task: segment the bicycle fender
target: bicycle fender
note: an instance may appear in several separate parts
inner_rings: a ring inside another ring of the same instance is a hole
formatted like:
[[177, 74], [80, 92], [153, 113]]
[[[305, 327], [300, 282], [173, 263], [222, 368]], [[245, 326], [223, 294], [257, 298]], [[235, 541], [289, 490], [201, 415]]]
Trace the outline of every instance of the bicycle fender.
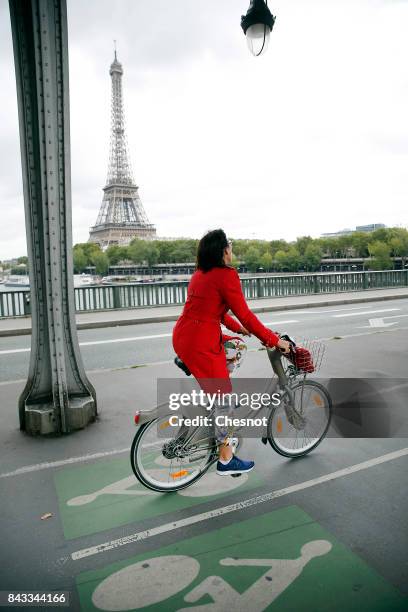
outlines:
[[168, 403], [163, 403], [152, 409], [148, 410], [144, 410], [138, 411], [139, 418], [137, 424], [140, 425], [151, 421], [163, 415], [165, 409], [169, 409]]

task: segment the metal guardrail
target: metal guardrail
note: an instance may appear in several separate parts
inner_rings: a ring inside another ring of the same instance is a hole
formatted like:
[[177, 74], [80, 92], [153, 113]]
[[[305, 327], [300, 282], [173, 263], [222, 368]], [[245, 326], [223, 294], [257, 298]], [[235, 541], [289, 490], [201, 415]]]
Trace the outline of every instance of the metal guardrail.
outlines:
[[[408, 270], [388, 270], [386, 271], [327, 273], [283, 275], [275, 276], [255, 276], [241, 279], [244, 295], [248, 300], [263, 298], [345, 292], [381, 288], [408, 287]], [[182, 304], [186, 301], [188, 281], [164, 281], [145, 284], [130, 284], [103, 286], [91, 286], [75, 288], [75, 306], [77, 312], [84, 312], [126, 308], [127, 309]], [[0, 292], [0, 318], [30, 315], [30, 290], [25, 290]]]
[[30, 315], [30, 290], [9, 291], [4, 291], [0, 292], [0, 318]]

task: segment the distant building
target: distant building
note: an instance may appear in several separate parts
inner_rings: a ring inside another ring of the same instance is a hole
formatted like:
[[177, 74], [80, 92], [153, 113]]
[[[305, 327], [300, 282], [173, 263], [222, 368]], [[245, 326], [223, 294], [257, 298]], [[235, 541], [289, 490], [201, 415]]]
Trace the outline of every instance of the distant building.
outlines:
[[340, 230], [336, 232], [330, 233], [325, 233], [321, 234], [321, 237], [328, 238], [326, 237], [332, 238], [336, 238], [342, 236], [353, 234], [355, 232], [371, 232], [382, 228], [386, 228], [386, 225], [381, 223], [374, 223], [372, 224], [357, 226], [354, 230], [350, 229], [346, 229]]
[[360, 232], [371, 232], [379, 229], [387, 227], [383, 224], [381, 223], [377, 223], [375, 224], [371, 224], [367, 225], [357, 226], [355, 231]]
[[321, 237], [325, 237], [336, 238], [338, 237], [352, 234], [354, 231], [355, 230], [348, 229], [345, 229], [330, 233], [325, 233], [321, 234]]

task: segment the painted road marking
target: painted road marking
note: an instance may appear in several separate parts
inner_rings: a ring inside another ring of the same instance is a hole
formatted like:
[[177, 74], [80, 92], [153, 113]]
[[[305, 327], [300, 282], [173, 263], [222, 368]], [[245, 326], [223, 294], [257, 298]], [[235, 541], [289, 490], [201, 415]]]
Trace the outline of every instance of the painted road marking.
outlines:
[[[104, 610], [129, 610], [134, 608], [135, 600], [133, 589], [125, 588], [126, 584], [137, 584], [141, 586], [138, 590], [137, 607], [141, 608], [159, 603], [183, 590], [195, 580], [200, 570], [200, 563], [192, 557], [184, 555], [171, 555], [149, 559], [147, 563], [143, 561], [129, 566], [110, 576], [101, 583], [95, 590], [92, 597], [92, 601], [97, 608]], [[116, 593], [119, 587], [120, 594]]]
[[240, 612], [248, 610], [259, 612], [272, 609], [277, 612], [292, 610], [312, 610], [316, 612], [355, 610], [362, 612], [389, 610], [403, 612], [406, 599], [360, 558], [339, 542], [307, 514], [295, 505], [277, 510], [176, 542], [165, 547], [110, 564], [102, 568], [81, 573], [76, 579], [82, 612], [145, 610], [164, 612], [171, 610], [205, 612], [223, 612], [230, 609]]
[[66, 501], [67, 506], [79, 506], [86, 505], [93, 502], [101, 495], [131, 495], [135, 496], [142, 495], [154, 495], [154, 492], [147, 489], [141, 490], [131, 490], [130, 487], [134, 487], [135, 483], [135, 477], [132, 475], [114, 482], [90, 493], [74, 497]]
[[[303, 545], [300, 551], [300, 556], [294, 559], [276, 559], [258, 558], [254, 559], [232, 558], [219, 559], [219, 565], [226, 567], [262, 567], [264, 573], [242, 594], [220, 576], [209, 576], [183, 597], [186, 603], [194, 603], [209, 594], [214, 603], [205, 605], [206, 609], [225, 611], [229, 609], [242, 610], [263, 611], [293, 583], [310, 561], [316, 557], [326, 555], [332, 548], [332, 544], [326, 540], [313, 540]], [[113, 574], [100, 583], [93, 593], [92, 602], [98, 608], [105, 610], [128, 610], [134, 608], [135, 600], [135, 590], [124, 585], [138, 584], [137, 608], [141, 608], [159, 603], [187, 588], [199, 576], [200, 564], [193, 556], [165, 555], [132, 564]], [[196, 607], [178, 608], [178, 612], [201, 609], [200, 605]], [[154, 588], [155, 581], [159, 588]]]
[[4, 478], [16, 476], [32, 472], [39, 471], [46, 469], [50, 469], [76, 463], [102, 458], [113, 455], [130, 452], [128, 447], [124, 449], [118, 449], [80, 456], [65, 459], [51, 462], [46, 462], [22, 467], [10, 472], [0, 474], [0, 478]]
[[[368, 336], [376, 334], [381, 334], [393, 332], [407, 331], [408, 327], [401, 327], [395, 328], [390, 329], [386, 328], [378, 328], [372, 331], [354, 333], [352, 334], [344, 334], [337, 338], [336, 337], [336, 341], [339, 339], [347, 339], [357, 337]], [[332, 341], [334, 336], [330, 336], [316, 339], [318, 341]]]
[[[79, 346], [86, 346], [106, 344], [114, 343], [129, 342], [137, 341], [142, 340], [147, 340], [161, 338], [171, 337], [172, 335], [170, 332], [165, 334], [161, 334], [142, 336], [123, 338], [110, 339], [97, 341], [81, 342], [80, 341]], [[3, 350], [0, 353], [5, 355], [10, 354], [25, 352], [30, 352], [30, 348], [23, 348], [19, 349]]]
[[[295, 309], [292, 311], [298, 314], [322, 314], [334, 312], [346, 312], [352, 310], [357, 310], [367, 308], [367, 304], [360, 306], [347, 307], [343, 308], [338, 308], [312, 307], [304, 311]], [[292, 312], [290, 309], [285, 312]]]
[[393, 322], [385, 323], [384, 318], [372, 318], [374, 319], [369, 319], [369, 326], [367, 327], [376, 327], [374, 328], [383, 327], [387, 327], [392, 326], [397, 324], [397, 322]]
[[369, 325], [367, 326], [362, 326], [359, 328], [365, 328], [376, 327], [374, 328], [383, 327], [387, 327], [392, 326], [398, 324], [398, 321], [394, 322], [390, 322], [386, 323], [384, 319], [397, 319], [401, 318], [408, 317], [408, 314], [400, 314], [398, 315], [387, 316], [380, 318], [375, 318], [369, 319]]
[[[239, 480], [235, 479], [230, 479], [226, 482], [219, 478], [215, 472], [207, 472], [200, 480], [189, 487], [178, 492], [178, 495], [189, 497], [199, 497], [214, 496], [226, 492], [231, 492], [235, 489], [242, 486], [248, 479], [248, 474], [243, 474]], [[88, 494], [78, 496], [67, 500], [66, 504], [69, 506], [79, 506], [86, 505], [93, 502], [101, 495], [131, 495], [135, 496], [152, 495], [158, 495], [154, 492], [146, 488], [140, 489], [130, 489], [136, 485], [134, 474], [99, 489]], [[168, 465], [168, 460], [166, 464], [166, 468]]]
[[266, 326], [275, 325], [288, 324], [299, 323], [299, 321], [297, 320], [283, 320], [281, 321], [277, 321], [265, 322], [262, 324]]
[[341, 318], [355, 316], [359, 316], [379, 313], [402, 310], [399, 308], [390, 308], [388, 309], [383, 309], [367, 311], [361, 312], [349, 313], [333, 315], [333, 318]]
[[[198, 601], [206, 594], [210, 595], [214, 602], [213, 609], [226, 610], [231, 607], [236, 610], [252, 610], [256, 612], [260, 612], [264, 610], [291, 585], [302, 572], [306, 565], [314, 558], [328, 554], [332, 548], [332, 544], [326, 540], [313, 540], [303, 545], [300, 551], [300, 556], [294, 559], [275, 559], [257, 558], [253, 559], [237, 558], [224, 558], [219, 561], [220, 565], [227, 567], [264, 567], [264, 573], [246, 590], [242, 593], [235, 589], [220, 576], [212, 576], [207, 578], [184, 597], [185, 601], [189, 603]], [[183, 608], [178, 611], [182, 612], [190, 608]]]
[[[65, 539], [72, 539], [133, 523], [137, 520], [142, 520], [188, 508], [207, 501], [224, 497], [236, 491], [248, 491], [264, 484], [262, 479], [255, 472], [237, 479], [230, 478], [227, 483], [213, 472], [208, 473], [190, 487], [174, 494], [160, 494], [149, 490], [139, 483], [135, 476], [131, 475], [128, 456], [94, 464], [61, 470], [54, 474], [55, 483], [64, 535]], [[152, 465], [156, 454], [152, 453]]]
[[143, 340], [147, 340], [161, 338], [171, 337], [173, 333], [167, 333], [165, 334], [161, 334], [141, 336], [125, 338], [121, 338], [104, 340], [97, 341], [81, 342], [78, 344], [81, 346], [87, 346], [105, 344], [113, 343], [128, 342]]
[[0, 351], [0, 354], [4, 355], [13, 354], [17, 353], [30, 352], [30, 348], [21, 348], [21, 349], [3, 350]]
[[336, 471], [310, 480], [254, 497], [226, 506], [221, 507], [152, 528], [94, 546], [76, 551], [71, 554], [72, 560], [77, 560], [130, 544], [168, 532], [240, 510], [309, 488], [384, 463], [408, 455], [408, 447]]
[[19, 379], [3, 381], [0, 382], [0, 386], [4, 386], [14, 384], [22, 384], [26, 383], [27, 378], [24, 379]]

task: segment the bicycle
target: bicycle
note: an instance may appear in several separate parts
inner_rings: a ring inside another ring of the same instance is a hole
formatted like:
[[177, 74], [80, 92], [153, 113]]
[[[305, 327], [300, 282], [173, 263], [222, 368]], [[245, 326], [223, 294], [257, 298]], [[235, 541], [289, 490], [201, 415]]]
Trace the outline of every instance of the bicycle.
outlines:
[[[268, 442], [277, 453], [287, 458], [299, 458], [305, 456], [317, 447], [325, 437], [330, 425], [332, 413], [332, 402], [329, 394], [323, 385], [315, 381], [307, 380], [308, 373], [316, 371], [320, 366], [324, 352], [324, 345], [310, 340], [302, 346], [308, 345], [308, 354], [313, 363], [312, 369], [296, 357], [296, 344], [290, 339], [294, 347], [291, 356], [291, 361], [282, 362], [283, 354], [278, 349], [265, 348], [273, 371], [277, 378], [277, 385], [280, 395], [279, 405], [269, 407], [270, 413], [268, 417], [265, 435], [261, 439], [264, 444]], [[157, 492], [177, 491], [186, 488], [199, 480], [218, 459], [218, 443], [211, 428], [206, 429], [201, 426], [179, 428], [173, 436], [161, 437], [165, 429], [176, 430], [169, 422], [171, 411], [166, 411], [166, 405], [162, 404], [150, 412], [136, 412], [134, 420], [139, 427], [132, 443], [130, 456], [132, 469], [137, 479], [146, 487]], [[188, 368], [176, 357], [176, 363], [186, 374], [190, 375]], [[214, 408], [209, 417], [214, 415]], [[282, 338], [290, 338], [284, 334]]]

